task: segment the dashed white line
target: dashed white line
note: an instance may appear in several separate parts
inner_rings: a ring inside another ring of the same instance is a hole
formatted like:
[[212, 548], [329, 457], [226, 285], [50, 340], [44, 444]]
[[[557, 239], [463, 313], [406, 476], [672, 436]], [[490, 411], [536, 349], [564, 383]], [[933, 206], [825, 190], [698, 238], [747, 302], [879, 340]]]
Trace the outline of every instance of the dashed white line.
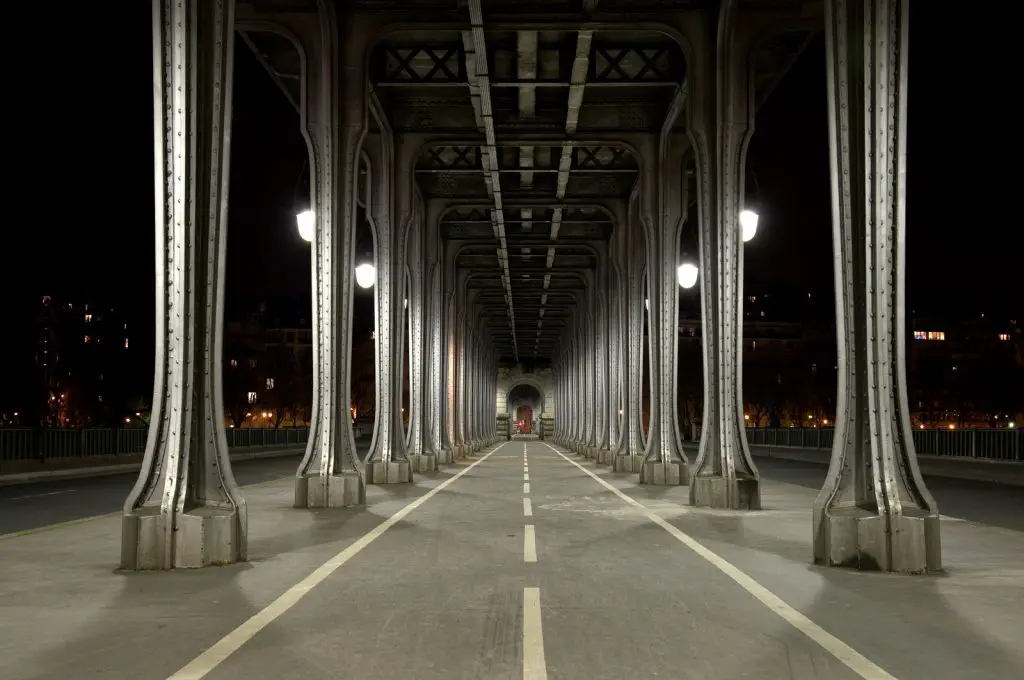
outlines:
[[330, 559], [263, 609], [254, 615], [170, 677], [168, 680], [201, 680], [264, 628], [284, 614], [308, 593], [389, 529], [398, 523], [428, 500], [442, 491], [480, 464], [501, 448], [500, 446], [402, 508]]
[[529, 494], [530, 492], [530, 483], [528, 482], [524, 482], [523, 487], [523, 493], [525, 494]]
[[537, 555], [535, 533], [535, 527], [531, 524], [525, 525], [524, 540], [524, 563], [537, 563]]
[[527, 586], [524, 590], [523, 617], [523, 680], [547, 680], [546, 664], [544, 646], [539, 588]]
[[528, 473], [524, 473], [523, 479], [525, 480], [523, 481], [529, 481], [529, 475]]
[[737, 567], [718, 555], [690, 536], [589, 470], [545, 443], [553, 451], [566, 461], [579, 469], [628, 504], [636, 508], [649, 519], [722, 572], [759, 601], [835, 657], [839, 661], [865, 680], [897, 680], [896, 678], [848, 645], [826, 631], [806, 616], [788, 604]]
[[525, 517], [533, 517], [531, 498], [523, 498], [523, 513]]

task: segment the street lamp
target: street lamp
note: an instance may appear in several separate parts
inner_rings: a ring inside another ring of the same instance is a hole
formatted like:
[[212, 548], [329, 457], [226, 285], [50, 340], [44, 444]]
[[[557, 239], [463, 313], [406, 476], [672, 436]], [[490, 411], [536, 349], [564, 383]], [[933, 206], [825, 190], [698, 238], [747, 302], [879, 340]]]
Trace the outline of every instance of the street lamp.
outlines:
[[742, 210], [739, 215], [739, 220], [741, 229], [742, 239], [745, 243], [751, 241], [756, 235], [759, 217], [757, 213], [751, 210]]
[[312, 242], [315, 232], [315, 215], [313, 211], [307, 209], [297, 214], [296, 217], [297, 226], [300, 237], [307, 242]]
[[362, 288], [367, 289], [373, 286], [375, 282], [375, 268], [373, 264], [368, 263], [364, 263], [357, 266], [355, 270], [356, 283]]
[[693, 287], [697, 282], [699, 270], [697, 266], [691, 263], [682, 263], [677, 270], [677, 281], [682, 288], [688, 289]]

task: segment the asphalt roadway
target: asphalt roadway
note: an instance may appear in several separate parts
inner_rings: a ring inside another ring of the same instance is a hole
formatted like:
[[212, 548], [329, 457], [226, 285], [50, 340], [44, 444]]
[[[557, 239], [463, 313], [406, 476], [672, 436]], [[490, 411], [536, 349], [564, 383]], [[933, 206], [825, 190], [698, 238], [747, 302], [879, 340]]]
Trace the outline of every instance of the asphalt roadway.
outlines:
[[[119, 511], [136, 478], [134, 472], [112, 476], [62, 480], [5, 487], [0, 487], [0, 535], [23, 532]], [[929, 476], [926, 481], [943, 515], [1000, 528], [1024, 532], [1024, 488], [989, 483]], [[760, 473], [768, 479], [819, 490], [824, 480], [826, 467], [822, 465], [769, 458], [757, 458]], [[243, 487], [294, 475], [299, 456], [240, 461], [233, 465], [236, 481]], [[359, 442], [360, 453], [364, 453], [369, 442]]]

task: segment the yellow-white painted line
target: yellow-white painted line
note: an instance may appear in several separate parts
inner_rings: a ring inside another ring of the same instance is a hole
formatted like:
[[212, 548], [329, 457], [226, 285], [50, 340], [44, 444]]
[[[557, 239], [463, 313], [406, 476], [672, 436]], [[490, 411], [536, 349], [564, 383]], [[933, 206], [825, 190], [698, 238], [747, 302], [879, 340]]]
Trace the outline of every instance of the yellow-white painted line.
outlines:
[[284, 614], [313, 589], [393, 526], [401, 521], [431, 498], [445, 489], [501, 448], [499, 446], [453, 476], [405, 506], [326, 562], [302, 580], [290, 588], [272, 602], [171, 676], [167, 680], [201, 680], [264, 628]]
[[537, 555], [535, 533], [535, 527], [531, 524], [525, 525], [524, 542], [524, 563], [537, 563]]
[[539, 588], [527, 586], [524, 590], [523, 619], [523, 680], [547, 680], [546, 664], [544, 646]]
[[528, 482], [524, 482], [523, 487], [523, 493], [525, 494], [529, 494], [530, 492], [530, 483]]
[[532, 512], [532, 504], [530, 498], [523, 498], [523, 513], [525, 517], [532, 517], [533, 513]]
[[567, 462], [576, 467], [628, 504], [636, 508], [652, 522], [660, 527], [730, 578], [760, 602], [806, 636], [818, 644], [844, 665], [865, 680], [897, 680], [896, 678], [845, 643], [829, 633], [802, 613], [795, 609], [744, 572], [636, 500], [627, 495], [581, 465], [546, 443], [544, 444]]

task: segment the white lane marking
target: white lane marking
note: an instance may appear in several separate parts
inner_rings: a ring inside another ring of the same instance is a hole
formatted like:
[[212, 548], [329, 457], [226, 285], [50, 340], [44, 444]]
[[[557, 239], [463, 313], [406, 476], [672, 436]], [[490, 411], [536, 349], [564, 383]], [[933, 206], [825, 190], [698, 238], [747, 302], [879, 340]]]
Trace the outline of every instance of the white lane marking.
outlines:
[[523, 476], [524, 481], [529, 481], [529, 475], [528, 473], [524, 473], [524, 478]]
[[545, 443], [553, 451], [569, 463], [575, 466], [625, 502], [635, 507], [651, 521], [659, 526], [722, 572], [764, 605], [822, 647], [855, 673], [866, 680], [897, 680], [896, 678], [848, 645], [829, 633], [735, 566], [640, 503], [581, 465]]
[[20, 496], [11, 496], [1, 500], [6, 500], [11, 501], [36, 498], [74, 493], [77, 491], [73, 489], [65, 490], [22, 495]]
[[524, 482], [523, 487], [523, 493], [525, 494], [529, 494], [530, 492], [530, 483], [528, 482]]
[[537, 556], [535, 532], [535, 527], [531, 524], [525, 525], [524, 542], [524, 563], [537, 563]]
[[533, 513], [532, 512], [532, 504], [530, 498], [523, 498], [523, 513], [525, 517], [532, 517]]
[[428, 500], [445, 489], [488, 458], [502, 447], [498, 447], [396, 512], [390, 517], [330, 559], [257, 613], [171, 676], [167, 680], [201, 680], [264, 628], [284, 614], [302, 598], [370, 544]]
[[523, 619], [523, 680], [547, 680], [539, 588], [527, 586], [524, 590]]

